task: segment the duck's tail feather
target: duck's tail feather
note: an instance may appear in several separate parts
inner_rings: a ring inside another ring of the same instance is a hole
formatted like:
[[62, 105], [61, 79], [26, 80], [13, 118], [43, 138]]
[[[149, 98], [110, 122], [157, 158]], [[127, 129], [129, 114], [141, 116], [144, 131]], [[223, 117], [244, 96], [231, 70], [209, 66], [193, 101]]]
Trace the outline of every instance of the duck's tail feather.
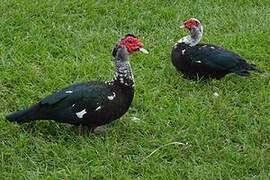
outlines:
[[27, 109], [15, 112], [10, 114], [6, 116], [6, 119], [11, 122], [23, 123], [28, 122], [39, 119], [41, 118], [40, 107], [40, 103], [36, 104]]
[[259, 73], [263, 73], [264, 71], [260, 69], [254, 64], [250, 64], [250, 70], [255, 71]]
[[247, 60], [241, 60], [242, 63], [240, 65], [235, 72], [237, 74], [241, 76], [246, 76], [250, 75], [250, 71], [254, 71], [259, 73], [263, 73], [263, 71], [261, 69], [257, 68], [258, 67], [254, 64], [250, 64], [245, 61]]

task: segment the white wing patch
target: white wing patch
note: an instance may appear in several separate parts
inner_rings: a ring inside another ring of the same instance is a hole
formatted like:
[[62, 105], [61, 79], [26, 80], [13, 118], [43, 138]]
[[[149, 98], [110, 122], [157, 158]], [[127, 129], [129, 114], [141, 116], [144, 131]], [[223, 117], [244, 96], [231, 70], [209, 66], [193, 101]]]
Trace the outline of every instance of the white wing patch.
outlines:
[[87, 113], [86, 109], [85, 109], [81, 111], [76, 113], [77, 117], [79, 118], [83, 118], [83, 116]]
[[112, 92], [114, 93], [110, 96], [108, 96], [106, 97], [110, 100], [113, 100], [116, 96], [115, 92]]
[[101, 109], [101, 106], [99, 106], [94, 110], [97, 111]]
[[74, 92], [71, 90], [67, 90], [69, 91], [65, 91], [65, 93], [70, 94]]
[[200, 61], [194, 61], [197, 63], [203, 63]]
[[110, 85], [114, 84], [113, 83], [112, 81], [105, 81], [105, 84]]
[[182, 51], [182, 55], [184, 55], [186, 50], [187, 49], [183, 49]]
[[212, 46], [209, 48], [214, 49], [216, 48]]
[[207, 45], [204, 45], [199, 48], [200, 49], [201, 49], [205, 47], [207, 47]]

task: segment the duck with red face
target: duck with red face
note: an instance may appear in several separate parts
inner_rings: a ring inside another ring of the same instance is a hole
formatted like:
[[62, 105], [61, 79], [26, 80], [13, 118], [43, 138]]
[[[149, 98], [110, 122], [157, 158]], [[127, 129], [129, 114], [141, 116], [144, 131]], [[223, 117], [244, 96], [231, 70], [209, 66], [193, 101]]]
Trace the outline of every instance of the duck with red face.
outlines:
[[91, 131], [95, 131], [96, 128], [119, 118], [126, 113], [133, 99], [134, 93], [134, 81], [129, 60], [129, 55], [136, 52], [140, 51], [144, 53], [148, 53], [148, 51], [144, 49], [143, 43], [136, 37], [134, 35], [128, 34], [121, 39], [116, 45], [113, 51], [113, 55], [115, 58], [115, 74], [113, 80], [109, 81], [92, 81], [85, 83], [75, 84], [51, 95], [45, 98], [36, 104], [24, 110], [13, 113], [5, 117], [10, 121], [20, 123], [30, 122], [36, 120], [54, 120], [58, 122], [89, 127]]
[[230, 73], [234, 73], [242, 76], [246, 76], [250, 74], [250, 71], [254, 71], [261, 72], [254, 64], [250, 64], [244, 59], [238, 55], [221, 47], [214, 45], [209, 44], [199, 43], [202, 37], [203, 33], [203, 27], [201, 23], [197, 18], [191, 18], [182, 23], [181, 28], [189, 29], [189, 35], [182, 38], [178, 41], [172, 50], [171, 56], [172, 62], [176, 69], [182, 73], [186, 78], [193, 79], [210, 79], [208, 78], [221, 79], [226, 75]]

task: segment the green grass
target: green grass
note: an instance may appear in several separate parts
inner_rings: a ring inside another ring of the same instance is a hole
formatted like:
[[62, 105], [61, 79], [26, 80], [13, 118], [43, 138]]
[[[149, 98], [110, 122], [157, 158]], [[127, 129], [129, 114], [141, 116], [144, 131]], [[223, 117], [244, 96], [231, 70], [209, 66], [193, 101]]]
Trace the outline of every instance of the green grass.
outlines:
[[[221, 1], [209, 0], [167, 1], [153, 2], [153, 0], [96, 1], [56, 0], [43, 1], [19, 0], [2, 0], [0, 7], [0, 142], [0, 177], [9, 179], [72, 179], [100, 178], [111, 179], [187, 179], [269, 179], [270, 175], [270, 37], [269, 23], [270, 5], [269, 0], [233, 0]], [[90, 80], [108, 80], [112, 78], [114, 67], [111, 55], [111, 50], [117, 40], [126, 33], [133, 33], [139, 37], [150, 51], [150, 55], [136, 54], [131, 57], [136, 81], [136, 93], [135, 98], [128, 112], [119, 120], [109, 125], [107, 133], [102, 136], [79, 136], [71, 126], [47, 121], [41, 121], [23, 125], [12, 124], [3, 119], [6, 114], [36, 102], [45, 96], [72, 83]], [[190, 17], [196, 17], [204, 23], [205, 34], [202, 41], [219, 45], [236, 52], [266, 71], [264, 74], [253, 74], [247, 78], [231, 75], [220, 81], [214, 80], [206, 83], [185, 80], [175, 70], [170, 61], [170, 51], [175, 42], [188, 32], [179, 29], [179, 23]], [[213, 96], [216, 91], [220, 96]]]

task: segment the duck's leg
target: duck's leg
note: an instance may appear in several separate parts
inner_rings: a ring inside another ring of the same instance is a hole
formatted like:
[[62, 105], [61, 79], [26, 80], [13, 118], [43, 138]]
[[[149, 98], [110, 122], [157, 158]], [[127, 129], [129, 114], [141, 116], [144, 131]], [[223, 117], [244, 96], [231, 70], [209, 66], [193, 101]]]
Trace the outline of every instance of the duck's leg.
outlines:
[[87, 135], [91, 132], [91, 129], [87, 126], [81, 124], [79, 125], [77, 131], [78, 129], [78, 133], [80, 136]]

